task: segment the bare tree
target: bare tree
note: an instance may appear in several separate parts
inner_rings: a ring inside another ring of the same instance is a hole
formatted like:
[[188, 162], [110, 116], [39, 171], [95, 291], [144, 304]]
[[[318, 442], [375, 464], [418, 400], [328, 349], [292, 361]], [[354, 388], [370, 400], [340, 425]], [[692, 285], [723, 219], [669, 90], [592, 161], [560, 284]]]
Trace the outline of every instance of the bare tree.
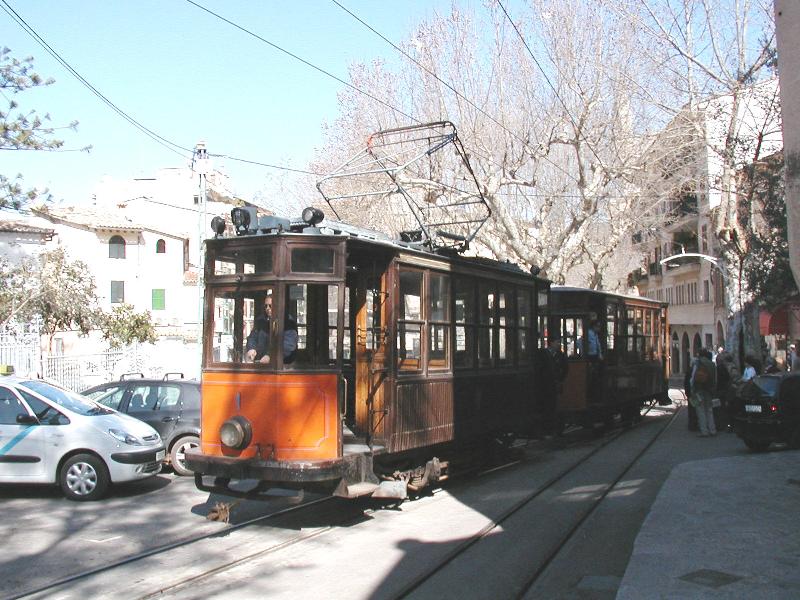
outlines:
[[[340, 95], [341, 116], [327, 131], [327, 142], [311, 170], [329, 171], [363, 146], [371, 131], [419, 122], [450, 120], [456, 124], [481, 191], [492, 209], [493, 217], [482, 232], [480, 250], [496, 257], [539, 267], [556, 282], [612, 287], [629, 266], [619, 259], [629, 247], [631, 234], [647, 226], [655, 198], [638, 186], [644, 169], [642, 150], [660, 125], [654, 91], [645, 84], [656, 80], [657, 65], [642, 59], [636, 33], [619, 17], [610, 2], [577, 0], [556, 3], [534, 0], [523, 14], [507, 15], [501, 4], [474, 14], [456, 8], [421, 25], [400, 48], [406, 58], [400, 67], [392, 70], [383, 62], [353, 65], [350, 78], [353, 85], [385, 100], [383, 105], [349, 88]], [[385, 228], [386, 220], [397, 221], [394, 207], [372, 201], [354, 202], [342, 212], [365, 220], [362, 224]], [[429, 170], [432, 175], [446, 166], [432, 157]]]

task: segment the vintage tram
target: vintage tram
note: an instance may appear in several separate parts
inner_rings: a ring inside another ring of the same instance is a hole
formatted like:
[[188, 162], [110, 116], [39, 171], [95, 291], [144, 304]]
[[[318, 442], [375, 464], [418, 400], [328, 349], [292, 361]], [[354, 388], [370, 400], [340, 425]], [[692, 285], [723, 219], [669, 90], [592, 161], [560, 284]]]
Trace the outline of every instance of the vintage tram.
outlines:
[[[272, 487], [314, 489], [345, 497], [369, 495], [402, 498], [407, 492], [448, 476], [448, 459], [508, 432], [525, 433], [537, 420], [533, 358], [542, 345], [549, 294], [549, 282], [510, 264], [434, 250], [412, 241], [395, 241], [382, 234], [326, 220], [317, 209], [306, 209], [302, 221], [260, 216], [252, 208], [236, 208], [231, 213], [236, 235], [224, 236], [225, 222], [215, 221], [216, 236], [206, 242], [201, 446], [186, 458], [200, 489], [232, 495], [255, 495]], [[256, 480], [250, 489], [235, 485], [236, 480]]]
[[[551, 290], [549, 313], [549, 332], [560, 335], [562, 348], [568, 359], [568, 370], [558, 402], [557, 412], [560, 425], [595, 426], [598, 422], [610, 426], [618, 416], [627, 424], [638, 419], [643, 405], [650, 400], [669, 405], [668, 390], [667, 304], [651, 299], [578, 288], [553, 286]], [[592, 335], [597, 337], [593, 348], [590, 343]]]

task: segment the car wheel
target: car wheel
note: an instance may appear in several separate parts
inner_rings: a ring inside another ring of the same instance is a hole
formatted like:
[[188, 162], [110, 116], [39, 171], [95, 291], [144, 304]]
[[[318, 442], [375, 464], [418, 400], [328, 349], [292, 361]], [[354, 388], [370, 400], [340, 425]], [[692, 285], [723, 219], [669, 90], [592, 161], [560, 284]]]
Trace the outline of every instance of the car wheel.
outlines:
[[60, 485], [65, 496], [69, 499], [75, 501], [90, 501], [100, 499], [106, 492], [111, 481], [105, 463], [98, 457], [88, 454], [79, 454], [70, 458], [62, 465], [59, 475]]
[[193, 471], [186, 466], [185, 459], [186, 450], [198, 448], [200, 444], [199, 438], [195, 436], [185, 436], [177, 440], [172, 447], [170, 454], [170, 462], [176, 474], [183, 476], [193, 475]]
[[755, 440], [751, 438], [744, 438], [743, 440], [746, 446], [751, 450], [757, 452], [762, 452], [768, 449], [771, 442], [767, 441], [759, 440]]

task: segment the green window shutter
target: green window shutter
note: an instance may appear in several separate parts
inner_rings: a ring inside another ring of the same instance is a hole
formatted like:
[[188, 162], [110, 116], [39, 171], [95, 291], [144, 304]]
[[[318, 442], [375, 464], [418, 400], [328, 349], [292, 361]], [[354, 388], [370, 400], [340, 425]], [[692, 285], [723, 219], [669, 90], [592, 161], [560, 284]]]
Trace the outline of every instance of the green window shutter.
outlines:
[[165, 289], [152, 289], [152, 310], [165, 310]]

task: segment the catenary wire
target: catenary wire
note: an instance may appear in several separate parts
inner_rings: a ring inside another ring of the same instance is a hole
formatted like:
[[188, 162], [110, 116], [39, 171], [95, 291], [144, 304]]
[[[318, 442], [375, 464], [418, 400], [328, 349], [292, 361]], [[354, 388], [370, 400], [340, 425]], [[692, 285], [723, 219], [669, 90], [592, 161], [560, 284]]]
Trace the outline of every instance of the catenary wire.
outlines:
[[575, 129], [576, 135], [583, 139], [590, 151], [601, 164], [602, 162], [592, 146], [585, 137], [579, 133], [579, 129], [575, 120], [565, 102], [531, 49], [524, 37], [506, 9], [501, 0], [497, 0], [497, 4], [499, 5], [509, 22], [512, 26], [537, 67], [563, 107], [567, 116]]
[[90, 83], [79, 73], [32, 28], [13, 8], [6, 0], [0, 0], [3, 4], [2, 9], [35, 41], [83, 85], [120, 116], [149, 137], [169, 150], [181, 156], [185, 156], [181, 151], [192, 153], [192, 150], [179, 145], [161, 136], [148, 128], [121, 109]]
[[[404, 57], [429, 74], [449, 89], [457, 96], [465, 101], [471, 106], [513, 137], [520, 141], [526, 146], [530, 146], [530, 143], [504, 125], [470, 99], [456, 89], [449, 83], [414, 58], [370, 25], [349, 9], [336, 0], [332, 0], [332, 2], [403, 55]], [[541, 157], [568, 177], [574, 177], [572, 174], [546, 156]], [[485, 155], [477, 154], [489, 162], [503, 169], [504, 167]]]
[[300, 62], [313, 69], [366, 96], [381, 104], [397, 113], [402, 115], [418, 124], [422, 124], [418, 119], [398, 108], [343, 79], [289, 51], [246, 28], [207, 8], [192, 0], [185, 0], [190, 4], [203, 11], [241, 31]]
[[[143, 124], [119, 107], [103, 94], [79, 73], [28, 24], [10, 5], [6, 0], [0, 0], [4, 6], [0, 6], [18, 25], [84, 86], [130, 124], [167, 149], [187, 159], [185, 152], [193, 154], [194, 150], [180, 145], [167, 139]], [[209, 156], [223, 158], [234, 161], [281, 170], [314, 175], [318, 177], [319, 173], [257, 161], [250, 160], [227, 154], [215, 153], [209, 153]], [[49, 151], [60, 152], [82, 151], [84, 149], [55, 149]]]

